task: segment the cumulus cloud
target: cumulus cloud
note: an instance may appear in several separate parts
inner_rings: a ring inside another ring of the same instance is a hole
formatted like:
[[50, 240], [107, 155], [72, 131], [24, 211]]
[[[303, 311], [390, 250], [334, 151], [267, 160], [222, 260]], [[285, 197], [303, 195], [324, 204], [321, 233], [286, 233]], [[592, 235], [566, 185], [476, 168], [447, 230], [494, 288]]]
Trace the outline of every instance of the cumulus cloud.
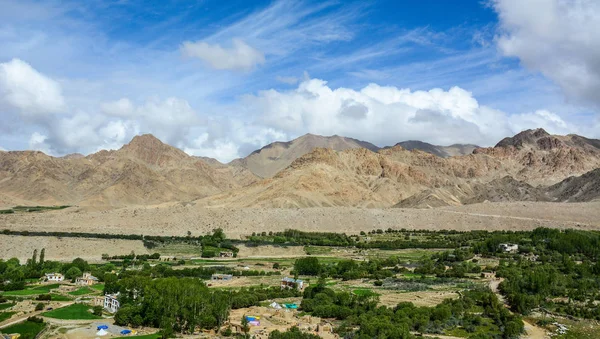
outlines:
[[52, 153], [49, 146], [46, 141], [47, 141], [48, 137], [44, 135], [37, 132], [35, 132], [30, 136], [29, 143], [29, 148], [32, 150], [42, 151], [43, 152], [51, 155]]
[[492, 3], [499, 16], [501, 31], [497, 39], [498, 48], [507, 56], [517, 57], [529, 69], [540, 72], [560, 86], [568, 97], [572, 99], [600, 106], [600, 40], [597, 35], [600, 30], [600, 2], [595, 0], [534, 0], [530, 1], [512, 0], [493, 0]]
[[262, 52], [249, 45], [240, 39], [232, 39], [231, 47], [223, 47], [218, 44], [212, 44], [202, 41], [191, 42], [187, 41], [181, 45], [180, 49], [184, 56], [199, 58], [212, 68], [219, 70], [227, 70], [248, 71], [265, 62], [265, 57]]
[[61, 92], [61, 87], [57, 82], [38, 72], [27, 63], [19, 59], [12, 59], [10, 62], [0, 63], [0, 104], [7, 105], [17, 109], [22, 114], [28, 116], [33, 116], [43, 114], [60, 112], [65, 106], [65, 102]]
[[257, 95], [244, 97], [244, 106], [258, 115], [262, 124], [290, 135], [298, 135], [308, 132], [325, 135], [337, 134], [361, 139], [373, 142], [379, 145], [391, 145], [403, 140], [416, 139], [439, 144], [450, 144], [459, 142], [486, 145], [494, 144], [505, 136], [513, 134], [523, 129], [545, 126], [551, 131], [562, 131], [565, 123], [556, 115], [546, 111], [542, 111], [520, 115], [509, 115], [501, 111], [479, 104], [470, 92], [458, 87], [454, 87], [448, 90], [434, 89], [427, 91], [415, 91], [393, 87], [387, 87], [371, 84], [359, 90], [344, 88], [330, 88], [324, 80], [312, 79], [302, 82], [297, 89], [286, 91], [269, 90], [261, 92]]

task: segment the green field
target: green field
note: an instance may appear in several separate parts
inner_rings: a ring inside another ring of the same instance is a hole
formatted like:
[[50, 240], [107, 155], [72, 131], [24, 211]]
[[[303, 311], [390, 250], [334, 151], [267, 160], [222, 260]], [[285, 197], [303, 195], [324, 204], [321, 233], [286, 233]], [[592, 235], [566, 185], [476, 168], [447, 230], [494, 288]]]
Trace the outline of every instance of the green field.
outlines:
[[23, 289], [24, 290], [8, 291], [3, 294], [6, 296], [25, 296], [34, 295], [45, 294], [49, 293], [51, 289], [54, 289], [59, 287], [61, 285], [57, 284], [52, 284], [48, 285], [43, 285], [35, 287]]
[[73, 299], [69, 297], [64, 295], [56, 294], [52, 293], [54, 294], [50, 294], [51, 296], [51, 300], [54, 301], [69, 301], [73, 300]]
[[86, 287], [79, 288], [79, 289], [68, 293], [69, 295], [78, 296], [94, 293], [98, 292]]
[[1, 322], [10, 318], [16, 312], [0, 312], [0, 322]]
[[40, 331], [44, 329], [46, 325], [43, 323], [38, 323], [26, 321], [25, 322], [7, 327], [1, 330], [4, 333], [9, 333], [7, 334], [17, 333], [21, 334], [20, 339], [34, 339]]
[[15, 303], [7, 303], [9, 302], [1, 304], [0, 305], [0, 311], [3, 310], [7, 309], [15, 305]]
[[106, 285], [103, 284], [97, 284], [90, 286], [91, 288], [101, 292], [104, 290], [104, 286]]
[[88, 305], [80, 304], [74, 304], [69, 306], [53, 310], [42, 314], [44, 316], [51, 318], [67, 320], [87, 320], [102, 319], [101, 317], [93, 315], [89, 310], [92, 308]]

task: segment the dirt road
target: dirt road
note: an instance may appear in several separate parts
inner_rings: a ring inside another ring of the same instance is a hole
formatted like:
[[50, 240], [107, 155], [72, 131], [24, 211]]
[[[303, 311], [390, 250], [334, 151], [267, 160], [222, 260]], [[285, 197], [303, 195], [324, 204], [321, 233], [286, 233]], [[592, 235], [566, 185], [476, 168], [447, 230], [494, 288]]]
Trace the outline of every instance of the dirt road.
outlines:
[[[547, 339], [551, 337], [547, 333], [544, 329], [536, 326], [524, 320], [523, 321], [526, 334], [521, 335], [521, 339]], [[494, 275], [490, 279], [489, 285], [490, 289], [494, 292], [500, 301], [507, 307], [508, 307], [506, 300], [503, 295], [499, 291], [499, 285], [505, 278], [498, 278]]]

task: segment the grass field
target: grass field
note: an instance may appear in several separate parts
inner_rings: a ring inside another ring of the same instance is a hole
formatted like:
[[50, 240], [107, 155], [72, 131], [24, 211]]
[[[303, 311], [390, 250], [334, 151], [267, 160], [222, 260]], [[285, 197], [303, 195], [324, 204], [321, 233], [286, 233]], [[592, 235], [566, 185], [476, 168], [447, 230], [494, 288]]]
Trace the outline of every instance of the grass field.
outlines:
[[90, 286], [90, 287], [98, 291], [102, 292], [104, 290], [104, 286], [106, 285], [103, 284], [97, 284]]
[[44, 316], [51, 318], [67, 320], [88, 320], [101, 319], [101, 317], [93, 315], [89, 310], [92, 308], [88, 305], [80, 304], [74, 304], [69, 306], [53, 310], [42, 314]]
[[43, 285], [35, 287], [23, 289], [24, 290], [9, 291], [7, 291], [3, 294], [6, 296], [24, 296], [33, 295], [46, 294], [50, 292], [50, 290], [57, 288], [61, 285], [57, 284], [51, 284], [49, 285]]
[[67, 296], [58, 294], [50, 294], [52, 299], [50, 300], [55, 301], [70, 301], [74, 299]]
[[79, 289], [68, 293], [69, 295], [78, 296], [94, 293], [98, 292], [87, 287], [81, 287]]
[[20, 339], [34, 339], [40, 331], [41, 331], [45, 328], [46, 324], [42, 323], [37, 323], [26, 321], [25, 322], [7, 327], [1, 330], [4, 333], [17, 333], [21, 334]]
[[7, 309], [15, 305], [15, 303], [7, 303], [9, 302], [1, 304], [0, 305], [0, 311], [3, 310]]
[[0, 312], [0, 322], [1, 322], [10, 318], [16, 312]]

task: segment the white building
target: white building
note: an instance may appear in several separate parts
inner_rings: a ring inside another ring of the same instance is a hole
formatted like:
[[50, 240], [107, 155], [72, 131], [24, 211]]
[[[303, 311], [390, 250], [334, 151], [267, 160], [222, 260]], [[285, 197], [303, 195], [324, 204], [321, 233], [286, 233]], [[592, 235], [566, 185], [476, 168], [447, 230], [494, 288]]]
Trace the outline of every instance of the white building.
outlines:
[[118, 310], [120, 306], [119, 301], [117, 300], [119, 293], [115, 294], [106, 294], [104, 298], [104, 309], [111, 313], [116, 313]]
[[59, 282], [64, 280], [64, 275], [63, 275], [60, 273], [46, 273], [45, 276], [47, 281], [55, 282]]
[[518, 252], [519, 246], [516, 244], [504, 243], [499, 245], [500, 249], [505, 252], [508, 253], [514, 253]]

